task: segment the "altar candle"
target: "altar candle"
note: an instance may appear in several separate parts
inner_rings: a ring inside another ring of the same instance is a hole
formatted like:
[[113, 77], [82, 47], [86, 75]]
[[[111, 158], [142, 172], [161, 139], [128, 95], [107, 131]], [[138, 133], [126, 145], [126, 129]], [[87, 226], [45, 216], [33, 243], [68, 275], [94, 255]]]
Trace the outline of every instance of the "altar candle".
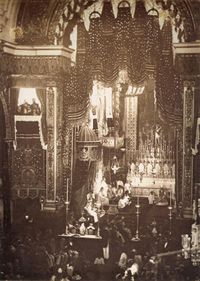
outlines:
[[137, 198], [137, 205], [139, 205], [139, 195]]
[[170, 191], [170, 208], [172, 205], [172, 191]]
[[67, 178], [67, 182], [66, 193], [66, 202], [68, 202], [68, 198], [69, 186], [69, 178]]

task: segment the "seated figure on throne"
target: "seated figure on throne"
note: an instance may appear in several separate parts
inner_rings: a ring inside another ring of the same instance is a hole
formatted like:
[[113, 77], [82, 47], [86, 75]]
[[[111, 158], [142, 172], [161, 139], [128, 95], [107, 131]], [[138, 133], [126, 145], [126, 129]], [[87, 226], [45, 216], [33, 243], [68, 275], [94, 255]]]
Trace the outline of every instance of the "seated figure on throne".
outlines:
[[93, 217], [94, 221], [94, 223], [97, 223], [98, 222], [98, 218], [97, 209], [95, 206], [94, 201], [94, 194], [91, 192], [87, 194], [87, 202], [85, 207], [84, 208], [91, 217]]

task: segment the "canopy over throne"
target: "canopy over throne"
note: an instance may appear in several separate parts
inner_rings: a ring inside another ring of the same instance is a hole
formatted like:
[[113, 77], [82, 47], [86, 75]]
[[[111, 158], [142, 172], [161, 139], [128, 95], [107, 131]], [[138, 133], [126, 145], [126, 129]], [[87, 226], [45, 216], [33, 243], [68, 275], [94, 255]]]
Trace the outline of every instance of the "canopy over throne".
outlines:
[[[120, 173], [120, 169], [111, 169], [113, 159], [117, 156], [118, 164], [121, 169], [122, 174], [127, 173], [128, 166], [133, 162], [139, 166], [138, 178], [142, 171], [143, 177], [174, 178], [174, 167], [175, 163], [174, 144], [175, 137], [174, 127], [182, 121], [182, 102], [180, 92], [181, 80], [173, 68], [172, 29], [171, 22], [166, 19], [161, 29], [159, 23], [158, 12], [154, 8], [147, 12], [142, 1], [137, 1], [134, 16], [132, 16], [129, 2], [123, 1], [119, 3], [116, 19], [110, 1], [104, 1], [102, 12], [93, 11], [90, 15], [90, 26], [87, 32], [84, 22], [80, 21], [77, 26], [77, 42], [76, 65], [71, 68], [70, 74], [65, 83], [65, 90], [67, 94], [64, 98], [64, 103], [68, 105], [69, 117], [74, 118], [78, 115], [88, 123], [88, 127], [95, 133], [101, 146], [100, 158], [95, 160], [96, 170], [96, 177], [100, 168], [102, 176], [107, 172], [112, 175], [106, 179], [110, 182], [117, 179], [116, 175]], [[90, 152], [84, 148], [77, 155], [78, 162], [82, 154]], [[129, 169], [129, 181], [134, 181]], [[151, 176], [149, 176], [150, 166], [152, 166]], [[163, 186], [163, 181], [159, 181], [159, 185]], [[148, 179], [145, 185], [149, 185]], [[170, 129], [167, 124], [171, 124]], [[171, 81], [170, 85], [167, 81]]]

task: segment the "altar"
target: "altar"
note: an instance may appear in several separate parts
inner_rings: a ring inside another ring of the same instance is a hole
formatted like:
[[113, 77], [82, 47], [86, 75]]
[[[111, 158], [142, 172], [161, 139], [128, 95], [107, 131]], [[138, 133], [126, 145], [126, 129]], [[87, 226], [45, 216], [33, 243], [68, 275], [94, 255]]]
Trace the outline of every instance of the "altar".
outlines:
[[157, 177], [156, 181], [154, 178], [145, 178], [147, 179], [143, 179], [138, 185], [132, 186], [131, 191], [131, 195], [134, 197], [148, 197], [151, 191], [152, 192], [153, 191], [156, 196], [159, 196], [159, 193], [162, 188], [166, 193], [172, 194], [171, 195], [173, 199], [175, 196], [175, 180], [174, 178], [166, 179], [162, 178], [158, 179]]
[[80, 253], [87, 253], [87, 258], [91, 260], [94, 260], [99, 252], [102, 251], [102, 238], [101, 236], [93, 235], [86, 235], [88, 234], [82, 235], [78, 234], [74, 234], [68, 233], [70, 234], [62, 234], [58, 235], [58, 238], [61, 239], [68, 240], [69, 244], [71, 242], [73, 248], [79, 252]]

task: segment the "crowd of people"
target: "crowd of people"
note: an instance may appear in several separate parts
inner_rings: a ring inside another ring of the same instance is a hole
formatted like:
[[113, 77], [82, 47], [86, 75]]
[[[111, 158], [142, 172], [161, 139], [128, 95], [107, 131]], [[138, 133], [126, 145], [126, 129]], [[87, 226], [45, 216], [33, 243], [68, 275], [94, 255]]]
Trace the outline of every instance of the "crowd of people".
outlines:
[[200, 280], [200, 275], [199, 268], [192, 266], [190, 260], [185, 260], [180, 251], [174, 254], [161, 258], [158, 253], [165, 253], [181, 248], [179, 237], [169, 235], [166, 224], [159, 224], [154, 221], [151, 224], [141, 227], [141, 242], [133, 242], [132, 238], [135, 232], [135, 226], [130, 222], [130, 218], [122, 216], [119, 214], [113, 217], [106, 216], [100, 222], [100, 234], [102, 239], [98, 240], [97, 245], [90, 250], [90, 255], [88, 247], [80, 248], [76, 242], [76, 239], [67, 239], [58, 237], [58, 234], [49, 229], [43, 232], [37, 229], [35, 231], [32, 229], [25, 233], [12, 234], [12, 238], [9, 242], [4, 244], [4, 255], [0, 268], [0, 280], [29, 280], [33, 279], [37, 280], [68, 281], [76, 280], [91, 281], [97, 280], [106, 281], [116, 280], [135, 281], [194, 281]]

